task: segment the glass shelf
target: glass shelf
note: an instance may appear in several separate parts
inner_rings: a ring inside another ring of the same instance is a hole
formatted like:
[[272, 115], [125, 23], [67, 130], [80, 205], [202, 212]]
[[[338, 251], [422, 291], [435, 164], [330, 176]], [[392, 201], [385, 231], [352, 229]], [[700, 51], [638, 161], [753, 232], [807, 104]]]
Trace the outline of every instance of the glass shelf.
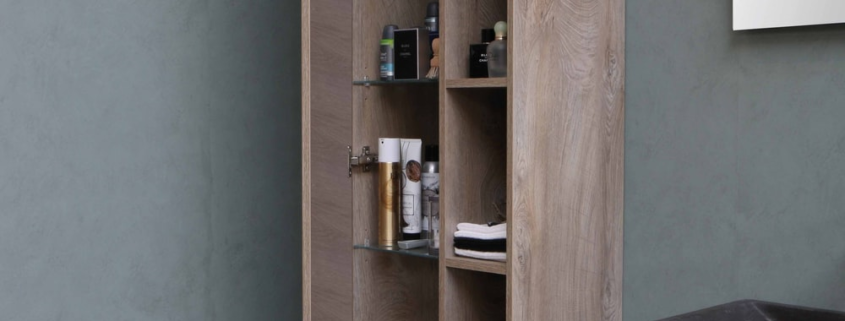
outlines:
[[374, 80], [357, 80], [353, 81], [353, 85], [358, 86], [384, 86], [407, 85], [420, 85], [437, 84], [439, 79], [424, 79], [402, 80], [383, 81], [376, 79]]
[[381, 252], [418, 257], [429, 259], [438, 260], [438, 255], [433, 255], [428, 253], [428, 247], [424, 247], [407, 250], [396, 248], [388, 248], [376, 246], [354, 245], [353, 248], [358, 249], [368, 250]]

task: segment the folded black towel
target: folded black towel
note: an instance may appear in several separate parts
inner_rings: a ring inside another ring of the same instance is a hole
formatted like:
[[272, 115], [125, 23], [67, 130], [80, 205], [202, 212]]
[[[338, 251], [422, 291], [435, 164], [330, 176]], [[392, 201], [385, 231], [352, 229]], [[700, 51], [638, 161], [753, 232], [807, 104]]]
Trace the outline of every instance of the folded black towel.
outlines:
[[502, 239], [484, 240], [471, 238], [455, 237], [454, 240], [454, 246], [457, 248], [481, 252], [505, 252], [507, 247], [506, 239]]

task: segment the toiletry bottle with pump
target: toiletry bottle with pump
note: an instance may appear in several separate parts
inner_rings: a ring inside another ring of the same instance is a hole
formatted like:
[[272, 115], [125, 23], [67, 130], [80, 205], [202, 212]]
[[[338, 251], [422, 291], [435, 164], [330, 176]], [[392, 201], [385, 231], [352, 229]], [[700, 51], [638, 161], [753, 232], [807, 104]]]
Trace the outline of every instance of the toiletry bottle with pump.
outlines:
[[401, 191], [400, 187], [402, 175], [400, 160], [400, 139], [392, 138], [379, 138], [378, 191], [378, 245], [382, 247], [393, 248], [399, 239], [400, 228], [399, 224], [401, 212]]
[[380, 79], [384, 81], [389, 81], [394, 80], [394, 31], [399, 28], [395, 25], [386, 25], [383, 30], [383, 36], [380, 42]]
[[503, 21], [498, 21], [494, 28], [496, 36], [495, 41], [490, 44], [487, 49], [488, 69], [489, 77], [507, 77], [507, 23]]
[[431, 198], [439, 196], [439, 149], [437, 145], [428, 145], [425, 149], [425, 161], [422, 167], [422, 189], [423, 207], [422, 236], [425, 240], [429, 238], [431, 219], [432, 214], [438, 215], [439, 209], [438, 204], [431, 201]]
[[484, 78], [488, 77], [488, 67], [487, 50], [488, 46], [495, 38], [495, 34], [494, 29], [483, 29], [481, 33], [482, 40], [480, 44], [474, 44], [470, 45], [470, 51], [469, 74], [470, 78]]

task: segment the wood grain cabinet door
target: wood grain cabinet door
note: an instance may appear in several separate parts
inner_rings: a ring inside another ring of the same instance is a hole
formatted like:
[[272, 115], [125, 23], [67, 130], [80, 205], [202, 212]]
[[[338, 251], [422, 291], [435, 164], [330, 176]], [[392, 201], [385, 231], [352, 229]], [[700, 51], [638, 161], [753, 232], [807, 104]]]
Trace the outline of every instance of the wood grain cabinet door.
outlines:
[[353, 244], [352, 237], [352, 180], [348, 177], [346, 146], [352, 143], [352, 0], [302, 0], [302, 103], [303, 207], [302, 211], [303, 231], [303, 319], [319, 321], [351, 320], [353, 300], [352, 291]]

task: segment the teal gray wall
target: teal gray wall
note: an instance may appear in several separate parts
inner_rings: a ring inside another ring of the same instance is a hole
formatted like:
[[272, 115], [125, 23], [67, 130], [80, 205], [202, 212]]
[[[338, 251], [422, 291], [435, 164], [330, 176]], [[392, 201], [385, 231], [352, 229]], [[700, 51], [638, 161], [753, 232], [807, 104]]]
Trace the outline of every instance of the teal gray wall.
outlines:
[[0, 312], [2, 320], [295, 320], [301, 318], [300, 217], [300, 7], [298, 1], [225, 0], [140, 1], [84, 0], [0, 0]]
[[686, 1], [682, 0], [627, 0], [626, 145], [624, 307], [625, 321], [653, 320], [738, 299], [751, 298], [818, 307], [845, 310], [845, 103], [845, 26], [841, 25], [744, 32], [731, 32], [731, 0]]

